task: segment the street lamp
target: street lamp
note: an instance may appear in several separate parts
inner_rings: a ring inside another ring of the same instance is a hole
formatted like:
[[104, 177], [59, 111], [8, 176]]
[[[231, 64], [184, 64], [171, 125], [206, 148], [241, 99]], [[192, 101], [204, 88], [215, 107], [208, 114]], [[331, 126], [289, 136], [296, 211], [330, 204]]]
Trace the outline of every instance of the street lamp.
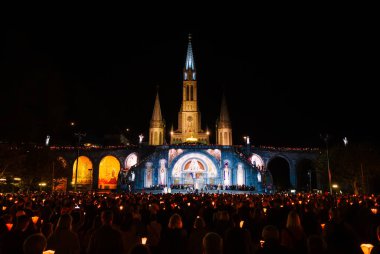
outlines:
[[329, 137], [327, 133], [326, 136], [322, 138], [324, 139], [323, 140], [325, 141], [326, 147], [327, 164], [328, 177], [329, 185], [330, 194], [332, 194], [331, 176], [330, 166], [329, 157], [328, 143], [328, 139]]
[[312, 171], [310, 168], [308, 172], [309, 178], [309, 191], [311, 194], [312, 188]]
[[79, 150], [80, 144], [82, 137], [85, 137], [86, 135], [86, 133], [78, 133], [80, 132], [73, 134], [78, 138], [77, 151], [76, 168], [75, 175], [74, 190], [76, 193], [77, 189], [77, 180], [78, 172], [79, 156]]

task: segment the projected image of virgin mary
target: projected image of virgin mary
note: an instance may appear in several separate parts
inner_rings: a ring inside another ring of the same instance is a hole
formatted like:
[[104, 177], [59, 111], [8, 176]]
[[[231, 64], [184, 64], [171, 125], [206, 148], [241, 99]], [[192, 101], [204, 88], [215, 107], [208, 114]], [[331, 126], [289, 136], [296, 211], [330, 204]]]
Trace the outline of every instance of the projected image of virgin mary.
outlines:
[[189, 169], [191, 170], [189, 171], [199, 171], [200, 169], [199, 165], [196, 159], [192, 159]]

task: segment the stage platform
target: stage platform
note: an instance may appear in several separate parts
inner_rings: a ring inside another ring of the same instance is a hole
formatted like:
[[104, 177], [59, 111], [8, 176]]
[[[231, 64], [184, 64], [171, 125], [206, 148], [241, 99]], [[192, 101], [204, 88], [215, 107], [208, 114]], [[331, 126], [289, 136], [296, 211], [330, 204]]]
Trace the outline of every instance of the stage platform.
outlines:
[[[204, 193], [215, 194], [224, 194], [222, 193], [231, 194], [260, 194], [260, 193], [256, 191], [252, 191], [232, 190], [216, 190], [198, 191], [199, 192], [185, 190], [183, 189], [172, 189], [170, 193], [173, 194], [179, 193], [186, 194], [200, 194]], [[164, 191], [162, 190], [149, 190], [143, 189], [141, 190], [135, 190], [134, 193], [143, 193], [160, 194], [164, 194]]]

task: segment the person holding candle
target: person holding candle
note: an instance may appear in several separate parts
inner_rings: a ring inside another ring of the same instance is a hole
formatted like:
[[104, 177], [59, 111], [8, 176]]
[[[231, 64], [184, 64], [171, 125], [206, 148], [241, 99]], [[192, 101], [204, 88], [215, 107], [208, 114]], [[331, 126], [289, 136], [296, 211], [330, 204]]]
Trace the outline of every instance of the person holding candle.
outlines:
[[23, 250], [22, 248], [24, 240], [30, 235], [31, 235], [28, 230], [27, 231], [30, 222], [30, 218], [25, 215], [21, 215], [17, 217], [17, 222], [13, 229], [6, 234], [2, 237], [1, 242], [1, 246], [0, 253], [5, 253], [3, 254], [10, 253], [19, 254], [23, 254]]
[[124, 253], [124, 248], [122, 236], [121, 232], [113, 227], [113, 212], [110, 210], [104, 210], [101, 214], [102, 225], [99, 229], [95, 231], [90, 240], [87, 250], [87, 254], [106, 254], [110, 253], [115, 254], [120, 254]]
[[376, 230], [377, 242], [373, 249], [372, 248], [371, 254], [380, 254], [380, 225], [378, 226], [377, 226]]
[[67, 214], [62, 214], [59, 219], [55, 230], [53, 234], [49, 237], [48, 242], [48, 249], [56, 250], [55, 254], [63, 254], [67, 253], [72, 254], [80, 254], [80, 244], [78, 236], [72, 229], [72, 219], [71, 215]]

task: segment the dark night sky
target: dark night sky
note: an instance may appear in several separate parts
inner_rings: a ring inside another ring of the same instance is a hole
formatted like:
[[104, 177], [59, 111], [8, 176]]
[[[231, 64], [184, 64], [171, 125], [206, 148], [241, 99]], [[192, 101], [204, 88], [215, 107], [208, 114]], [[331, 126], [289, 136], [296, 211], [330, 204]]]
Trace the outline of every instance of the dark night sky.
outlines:
[[73, 142], [73, 131], [68, 124], [72, 119], [78, 123], [78, 128], [88, 133], [86, 139], [102, 143], [105, 135], [118, 133], [130, 127], [133, 142], [137, 142], [137, 134], [143, 133], [147, 136], [157, 85], [159, 85], [162, 112], [169, 130], [171, 125], [177, 126], [177, 116], [181, 101], [182, 69], [184, 65], [188, 33], [193, 33], [193, 46], [198, 77], [198, 96], [203, 125], [215, 133], [214, 125], [219, 113], [222, 90], [225, 91], [233, 128], [234, 144], [243, 143], [242, 135], [250, 135], [253, 144], [262, 145], [297, 146], [319, 146], [319, 133], [328, 133], [338, 142], [345, 136], [357, 142], [365, 141], [378, 142], [377, 126], [378, 108], [377, 95], [374, 91], [379, 82], [375, 77], [374, 52], [376, 33], [371, 31], [373, 22], [372, 17], [352, 8], [349, 12], [340, 9], [302, 12], [283, 10], [262, 12], [255, 10], [247, 13], [206, 12], [183, 15], [179, 10], [176, 16], [169, 16], [165, 13], [151, 12], [132, 16], [133, 11], [104, 11], [41, 15], [32, 19], [22, 15], [3, 23], [0, 62], [1, 106], [0, 141], [29, 141], [42, 143], [46, 134], [50, 134], [53, 145]]

